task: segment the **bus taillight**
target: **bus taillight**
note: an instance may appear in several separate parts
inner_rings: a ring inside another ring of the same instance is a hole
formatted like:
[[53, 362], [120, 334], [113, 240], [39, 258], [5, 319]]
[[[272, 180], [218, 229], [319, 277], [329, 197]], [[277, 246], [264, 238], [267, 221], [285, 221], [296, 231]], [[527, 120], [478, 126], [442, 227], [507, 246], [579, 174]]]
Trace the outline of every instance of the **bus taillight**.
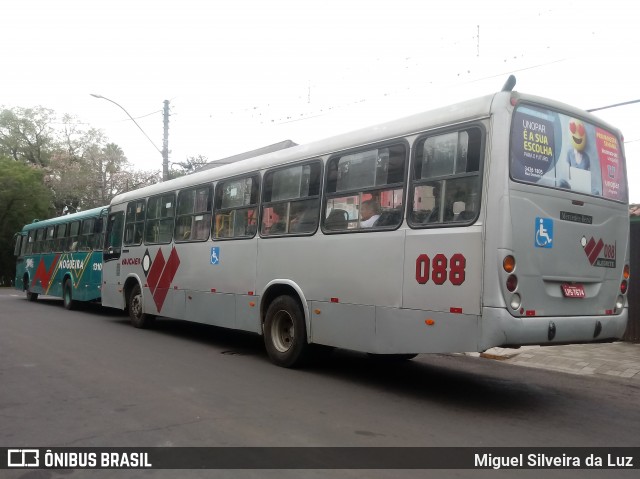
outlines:
[[618, 298], [617, 297], [614, 313], [619, 313], [622, 309], [624, 306], [624, 297], [620, 295]]
[[518, 281], [517, 276], [513, 275], [511, 275], [507, 278], [506, 285], [506, 286], [509, 292], [514, 292], [516, 289], [518, 285]]
[[626, 294], [628, 288], [628, 284], [626, 280], [623, 280], [620, 285], [620, 291], [622, 294]]
[[503, 269], [508, 273], [512, 273], [515, 269], [516, 264], [515, 259], [513, 256], [509, 255], [503, 259]]
[[626, 280], [628, 280], [630, 276], [630, 269], [629, 265], [625, 265], [623, 271], [623, 278]]
[[[522, 304], [520, 295], [516, 293], [512, 296], [510, 303], [510, 305], [513, 310], [517, 310], [521, 308], [521, 304]], [[520, 310], [520, 314], [524, 313]]]

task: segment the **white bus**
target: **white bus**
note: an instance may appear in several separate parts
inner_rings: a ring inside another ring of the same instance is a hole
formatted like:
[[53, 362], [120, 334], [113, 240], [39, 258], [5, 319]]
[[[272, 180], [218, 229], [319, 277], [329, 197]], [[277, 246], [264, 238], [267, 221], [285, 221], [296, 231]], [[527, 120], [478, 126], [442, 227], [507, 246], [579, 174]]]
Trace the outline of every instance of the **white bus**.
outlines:
[[103, 305], [127, 310], [135, 327], [147, 327], [157, 315], [262, 334], [272, 362], [285, 367], [299, 365], [316, 344], [408, 359], [419, 353], [483, 351], [491, 347], [605, 341], [621, 338], [626, 328], [629, 251], [628, 194], [621, 132], [588, 113], [558, 102], [505, 90], [499, 93], [317, 142], [285, 149], [119, 195], [111, 201], [105, 242], [102, 297]]

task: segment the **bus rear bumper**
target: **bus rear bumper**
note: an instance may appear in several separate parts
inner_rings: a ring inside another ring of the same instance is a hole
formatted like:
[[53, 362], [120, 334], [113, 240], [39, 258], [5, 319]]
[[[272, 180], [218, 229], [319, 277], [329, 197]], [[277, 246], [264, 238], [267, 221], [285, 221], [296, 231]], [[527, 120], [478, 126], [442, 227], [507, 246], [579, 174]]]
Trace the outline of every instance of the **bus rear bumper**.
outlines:
[[480, 351], [499, 346], [505, 347], [527, 345], [553, 345], [573, 343], [604, 342], [620, 339], [624, 334], [627, 325], [628, 311], [627, 307], [619, 314], [615, 315], [560, 317], [513, 317], [505, 308], [495, 308], [485, 307], [483, 311], [479, 347]]

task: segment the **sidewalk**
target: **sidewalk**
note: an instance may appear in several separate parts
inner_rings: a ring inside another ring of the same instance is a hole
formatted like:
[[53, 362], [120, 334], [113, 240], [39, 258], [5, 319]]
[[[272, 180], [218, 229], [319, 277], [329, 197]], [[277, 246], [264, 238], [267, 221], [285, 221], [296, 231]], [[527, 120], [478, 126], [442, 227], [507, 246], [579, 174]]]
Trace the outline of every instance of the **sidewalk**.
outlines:
[[582, 375], [591, 375], [624, 378], [640, 382], [640, 344], [624, 342], [553, 346], [524, 346], [518, 349], [493, 348], [478, 355], [483, 358], [505, 361], [511, 364], [547, 369]]

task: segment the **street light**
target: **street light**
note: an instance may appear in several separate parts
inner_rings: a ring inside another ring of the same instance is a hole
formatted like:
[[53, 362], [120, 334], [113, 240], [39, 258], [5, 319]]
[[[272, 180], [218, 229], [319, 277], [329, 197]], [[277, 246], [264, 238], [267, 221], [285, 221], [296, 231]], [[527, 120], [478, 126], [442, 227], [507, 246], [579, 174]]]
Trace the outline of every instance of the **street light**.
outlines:
[[128, 112], [126, 109], [116, 102], [110, 99], [98, 94], [90, 93], [90, 95], [96, 98], [106, 100], [114, 104], [126, 113], [126, 114], [134, 123], [155, 148], [161, 154], [163, 158], [163, 181], [168, 181], [168, 148], [166, 139], [165, 138], [164, 146], [163, 150], [160, 150], [146, 133], [136, 121]]

